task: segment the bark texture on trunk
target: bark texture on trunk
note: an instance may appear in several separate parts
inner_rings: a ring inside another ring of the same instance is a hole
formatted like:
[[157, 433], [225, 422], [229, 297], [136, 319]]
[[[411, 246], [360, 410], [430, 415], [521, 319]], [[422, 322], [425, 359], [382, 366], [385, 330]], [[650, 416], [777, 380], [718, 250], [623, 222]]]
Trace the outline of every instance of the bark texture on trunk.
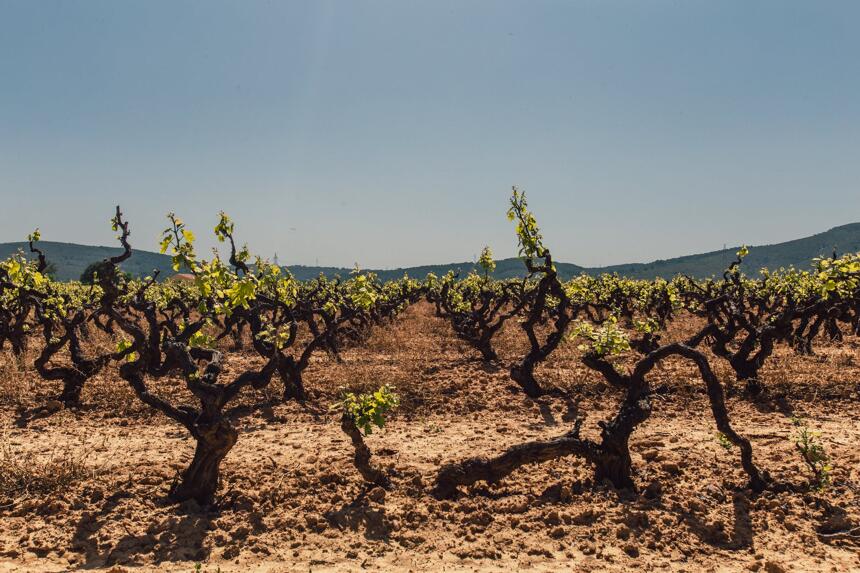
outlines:
[[373, 466], [370, 462], [372, 454], [365, 442], [361, 432], [350, 415], [344, 412], [341, 418], [341, 428], [350, 438], [355, 451], [354, 456], [354, 464], [355, 466], [366, 482], [388, 489], [391, 485], [390, 479], [385, 472]]
[[754, 462], [750, 442], [735, 431], [730, 423], [722, 386], [702, 353], [679, 342], [660, 347], [639, 361], [629, 375], [621, 375], [605, 360], [595, 357], [586, 360], [586, 364], [603, 374], [613, 386], [626, 389], [626, 395], [615, 417], [608, 421], [598, 423], [602, 430], [600, 443], [579, 438], [580, 419], [571, 432], [553, 440], [531, 442], [513, 446], [494, 458], [477, 457], [446, 465], [438, 472], [434, 494], [438, 497], [449, 497], [455, 493], [457, 486], [467, 486], [479, 481], [496, 482], [526, 464], [545, 462], [563, 456], [576, 455], [593, 464], [596, 481], [608, 480], [618, 489], [634, 488], [629, 438], [637, 427], [649, 418], [652, 408], [650, 399], [651, 393], [646, 376], [661, 360], [674, 355], [685, 357], [696, 364], [706, 387], [712, 413], [718, 429], [732, 443], [740, 449], [741, 464], [750, 479], [750, 487], [757, 491], [764, 490], [769, 480], [767, 474], [759, 470]]
[[306, 398], [301, 369], [291, 356], [280, 362], [278, 366], [279, 375], [284, 384], [283, 400], [288, 401], [292, 398], [303, 402]]
[[574, 455], [592, 460], [596, 453], [593, 444], [586, 440], [580, 439], [579, 432], [581, 421], [577, 420], [573, 429], [565, 435], [550, 440], [529, 442], [512, 446], [500, 455], [491, 458], [483, 457], [470, 458], [460, 462], [445, 464], [438, 473], [433, 493], [438, 498], [452, 497], [457, 487], [471, 485], [479, 481], [494, 483], [499, 481], [524, 465], [540, 463], [567, 456]]
[[544, 395], [545, 391], [540, 386], [535, 379], [534, 374], [535, 364], [529, 360], [525, 360], [520, 364], [512, 367], [510, 373], [511, 378], [515, 381], [530, 398], [538, 398]]
[[171, 489], [170, 497], [178, 502], [193, 499], [203, 506], [211, 503], [217, 490], [220, 473], [220, 464], [238, 439], [238, 432], [227, 420], [223, 419], [206, 426], [197, 426], [197, 443], [193, 460], [187, 469], [182, 473], [180, 481]]

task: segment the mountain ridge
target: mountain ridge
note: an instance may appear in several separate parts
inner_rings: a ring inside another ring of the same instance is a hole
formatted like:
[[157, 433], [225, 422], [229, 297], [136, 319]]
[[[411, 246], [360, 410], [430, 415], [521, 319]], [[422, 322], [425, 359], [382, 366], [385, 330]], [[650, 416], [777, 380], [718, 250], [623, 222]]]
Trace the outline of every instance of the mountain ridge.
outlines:
[[[750, 247], [750, 252], [743, 265], [748, 274], [756, 273], [762, 267], [775, 268], [792, 266], [806, 269], [814, 257], [831, 255], [835, 247], [839, 253], [860, 251], [860, 222], [834, 227], [821, 233], [784, 242]], [[585, 267], [571, 263], [556, 262], [560, 276], [566, 279], [584, 273], [588, 274], [615, 273], [632, 278], [652, 279], [658, 276], [669, 278], [678, 274], [686, 274], [700, 279], [718, 275], [732, 261], [739, 245], [726, 249], [665, 259], [659, 259], [646, 263], [632, 263], [599, 267]], [[87, 265], [119, 253], [120, 248], [48, 241], [38, 243], [56, 269], [56, 278], [60, 280], [77, 280]], [[150, 275], [157, 269], [164, 278], [174, 274], [169, 256], [142, 250], [135, 250], [132, 257], [122, 265], [123, 269], [136, 277]], [[401, 277], [406, 273], [415, 278], [422, 278], [429, 272], [440, 275], [452, 270], [465, 274], [476, 266], [472, 261], [445, 264], [416, 266], [382, 270], [368, 269], [378, 274], [383, 281]], [[308, 280], [322, 273], [328, 276], [346, 276], [353, 270], [348, 268], [298, 265], [286, 265], [298, 280]], [[518, 257], [497, 260], [495, 278], [511, 278], [523, 276], [524, 268]], [[0, 243], [0, 259], [5, 259], [19, 250], [28, 251], [27, 242]]]

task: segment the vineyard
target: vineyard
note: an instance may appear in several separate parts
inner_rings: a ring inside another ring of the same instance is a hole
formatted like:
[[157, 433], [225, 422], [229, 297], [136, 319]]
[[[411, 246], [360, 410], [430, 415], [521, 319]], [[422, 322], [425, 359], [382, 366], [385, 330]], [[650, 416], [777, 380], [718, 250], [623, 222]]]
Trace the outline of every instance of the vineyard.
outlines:
[[369, 271], [302, 282], [241, 246], [241, 229], [220, 213], [213, 231], [229, 256], [202, 258], [195, 248], [196, 234], [171, 213], [159, 245], [186, 278], [129, 277], [121, 265], [134, 256], [132, 226], [118, 206], [111, 221], [123, 253], [100, 263], [89, 282], [57, 282], [48, 277], [37, 230], [29, 238], [29, 251], [0, 262], [0, 413], [3, 435], [0, 465], [0, 571], [145, 568], [184, 571], [358, 570], [568, 569], [599, 570], [657, 569], [779, 571], [860, 569], [860, 253], [817, 258], [805, 269], [746, 269], [744, 247], [720, 277], [633, 280], [615, 275], [561, 279], [525, 195], [514, 188], [507, 207], [525, 278], [493, 280], [494, 254], [485, 247], [475, 272], [382, 281]]

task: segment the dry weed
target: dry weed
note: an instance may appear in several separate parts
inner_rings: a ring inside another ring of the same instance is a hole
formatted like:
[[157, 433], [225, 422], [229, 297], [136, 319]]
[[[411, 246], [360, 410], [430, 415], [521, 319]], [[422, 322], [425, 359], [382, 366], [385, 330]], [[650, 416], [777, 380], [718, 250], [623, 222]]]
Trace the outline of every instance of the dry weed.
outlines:
[[0, 449], [0, 506], [8, 507], [28, 497], [56, 495], [68, 491], [76, 484], [94, 479], [102, 473], [103, 467], [90, 465], [87, 461], [91, 456], [92, 449], [83, 439], [79, 448], [54, 448], [45, 455], [34, 455], [22, 447], [16, 446], [8, 434], [3, 434]]

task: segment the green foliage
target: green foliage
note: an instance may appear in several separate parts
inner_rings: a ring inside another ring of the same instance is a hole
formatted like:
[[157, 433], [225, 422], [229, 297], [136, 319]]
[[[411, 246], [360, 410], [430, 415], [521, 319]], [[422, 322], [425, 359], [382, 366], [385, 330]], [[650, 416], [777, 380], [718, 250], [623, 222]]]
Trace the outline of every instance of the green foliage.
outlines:
[[[238, 308], [250, 309], [250, 302], [256, 299], [259, 282], [258, 277], [251, 275], [241, 276], [223, 264], [216, 252], [211, 261], [202, 261], [197, 259], [194, 249], [195, 236], [175, 214], [169, 212], [168, 217], [171, 225], [162, 232], [160, 248], [163, 254], [170, 248], [172, 255], [172, 267], [175, 272], [185, 266], [194, 276], [194, 283], [202, 296], [198, 309], [201, 313], [213, 312], [230, 315]], [[215, 235], [222, 241], [227, 237], [232, 238], [233, 223], [221, 212]], [[237, 259], [243, 261], [249, 258], [246, 248], [236, 254]]]
[[240, 307], [247, 309], [250, 308], [249, 302], [256, 297], [256, 283], [252, 280], [236, 280], [225, 292], [229, 309], [234, 309]]
[[620, 354], [631, 349], [628, 336], [618, 325], [618, 321], [615, 316], [611, 316], [601, 325], [597, 327], [586, 321], [579, 321], [575, 323], [569, 338], [583, 338], [591, 343], [578, 345], [579, 349], [598, 357], [602, 357]]
[[795, 417], [791, 419], [796, 429], [795, 440], [795, 446], [804, 462], [811, 471], [815, 479], [815, 486], [819, 489], [825, 489], [830, 485], [832, 468], [831, 461], [820, 440], [820, 432], [810, 430], [803, 419]]
[[727, 451], [731, 451], [734, 446], [727, 436], [721, 432], [716, 432], [715, 438], [717, 441], [718, 445]]
[[[125, 352], [133, 346], [132, 342], [126, 339], [122, 339], [117, 342], [116, 348], [116, 352], [119, 354]], [[126, 355], [127, 361], [132, 362], [138, 359], [138, 352], [131, 352]]]
[[378, 293], [374, 286], [374, 275], [370, 274], [360, 274], [357, 268], [354, 271], [354, 275], [346, 284], [347, 294], [353, 305], [362, 310], [369, 310], [376, 302], [378, 298]]
[[190, 269], [194, 272], [195, 256], [193, 245], [195, 240], [195, 235], [188, 229], [187, 229], [183, 220], [171, 212], [167, 216], [171, 225], [162, 231], [162, 237], [160, 241], [160, 253], [165, 254], [172, 246], [172, 267], [175, 272], [179, 272], [180, 268], [184, 266]]
[[377, 391], [370, 393], [364, 393], [357, 395], [353, 393], [346, 393], [341, 401], [337, 406], [353, 419], [357, 427], [366, 435], [371, 435], [374, 426], [381, 429], [385, 424], [385, 416], [399, 405], [399, 399], [393, 388], [383, 384]]
[[[219, 242], [224, 242], [228, 239], [232, 240], [234, 229], [234, 224], [230, 218], [222, 211], [219, 214], [219, 221], [214, 230], [216, 237]], [[236, 250], [235, 255], [236, 262], [245, 263], [250, 259], [250, 254], [247, 245], [243, 245], [241, 249]]]
[[[195, 348], [213, 348], [215, 342], [214, 338], [206, 333], [202, 329], [193, 333], [189, 338], [188, 343], [189, 347]], [[184, 330], [183, 327], [180, 331]]]
[[214, 231], [219, 242], [224, 242], [226, 238], [232, 236], [234, 231], [234, 224], [230, 218], [222, 211], [219, 214], [219, 223], [215, 226]]
[[277, 327], [270, 324], [266, 324], [257, 335], [257, 338], [263, 341], [274, 345], [276, 349], [281, 350], [287, 346], [291, 335], [289, 325], [281, 325]]
[[843, 298], [850, 297], [860, 285], [860, 253], [845, 255], [839, 258], [816, 258], [815, 262], [821, 295], [826, 298], [838, 297]]
[[493, 258], [493, 254], [489, 246], [485, 246], [481, 252], [478, 262], [479, 267], [484, 271], [484, 276], [486, 277], [494, 272], [496, 268], [496, 263]]
[[634, 319], [633, 321], [634, 329], [638, 332], [645, 334], [653, 334], [660, 330], [660, 324], [656, 319], [649, 317], [642, 319]]
[[39, 290], [46, 285], [49, 279], [39, 272], [35, 264], [19, 254], [10, 258], [5, 261], [0, 262], [0, 267], [8, 276], [10, 281], [17, 287], [22, 288]]
[[525, 193], [513, 187], [507, 216], [510, 221], [516, 221], [516, 232], [519, 244], [519, 254], [521, 258], [529, 259], [546, 257], [548, 253], [542, 242], [542, 238], [535, 217], [528, 209]]

